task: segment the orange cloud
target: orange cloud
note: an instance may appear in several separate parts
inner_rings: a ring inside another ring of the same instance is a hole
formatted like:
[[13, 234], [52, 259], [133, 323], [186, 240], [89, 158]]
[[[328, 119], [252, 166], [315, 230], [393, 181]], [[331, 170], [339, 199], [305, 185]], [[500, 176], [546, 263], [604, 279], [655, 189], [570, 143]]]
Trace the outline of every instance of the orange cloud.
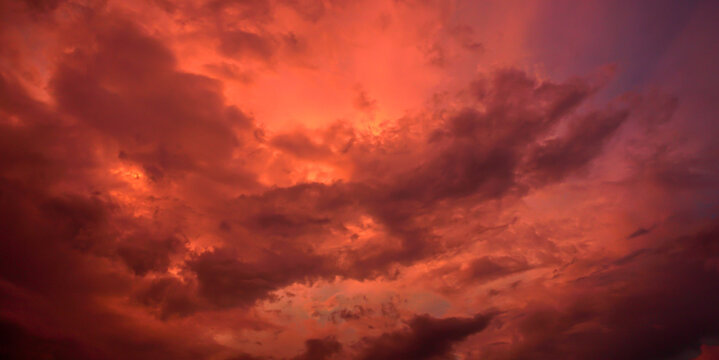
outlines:
[[718, 23], [707, 17], [717, 6], [699, 1], [683, 4], [558, 3], [443, 1], [196, 0], [120, 1], [0, 1], [0, 267], [0, 354], [3, 358], [142, 359], [710, 359], [719, 331], [719, 255], [716, 123], [716, 75], [705, 59], [719, 59], [717, 51], [699, 51]]

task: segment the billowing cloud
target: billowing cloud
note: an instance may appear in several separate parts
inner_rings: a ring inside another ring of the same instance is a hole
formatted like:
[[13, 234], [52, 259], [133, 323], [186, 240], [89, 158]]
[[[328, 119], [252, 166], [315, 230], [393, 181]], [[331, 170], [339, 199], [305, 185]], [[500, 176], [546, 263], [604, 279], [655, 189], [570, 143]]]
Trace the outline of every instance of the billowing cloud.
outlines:
[[[112, 1], [65, 1], [0, 1], [0, 145], [0, 356], [5, 358], [108, 359], [278, 359], [299, 360], [374, 359], [711, 359], [719, 338], [719, 266], [717, 134], [716, 75], [705, 59], [717, 60], [719, 53], [699, 49], [716, 30], [716, 4], [701, 1], [663, 6], [636, 3], [620, 12], [618, 3], [564, 4], [386, 1]], [[576, 39], [557, 35], [557, 23], [566, 25]]]

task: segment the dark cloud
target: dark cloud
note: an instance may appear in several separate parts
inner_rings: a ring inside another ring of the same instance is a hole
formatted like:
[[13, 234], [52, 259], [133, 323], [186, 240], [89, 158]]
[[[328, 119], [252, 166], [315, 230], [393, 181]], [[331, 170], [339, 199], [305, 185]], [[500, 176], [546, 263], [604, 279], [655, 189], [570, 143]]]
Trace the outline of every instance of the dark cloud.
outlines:
[[152, 279], [146, 284], [142, 286], [135, 296], [137, 301], [148, 308], [160, 318], [164, 320], [174, 317], [182, 317], [190, 315], [208, 306], [197, 296], [196, 284], [188, 281], [183, 281], [175, 277], [167, 276]]
[[580, 169], [590, 161], [598, 156], [608, 138], [615, 133], [621, 124], [627, 119], [628, 114], [625, 110], [620, 112], [604, 114], [598, 113], [590, 114], [585, 118], [573, 123], [566, 137], [549, 140], [543, 144], [530, 156], [529, 167], [534, 170], [536, 175], [547, 180], [556, 181], [562, 178], [572, 171]]
[[471, 335], [481, 332], [488, 326], [493, 316], [479, 314], [471, 318], [445, 318], [439, 319], [424, 315], [418, 316], [408, 321], [408, 329], [384, 334], [378, 337], [365, 340], [366, 345], [357, 358], [362, 360], [407, 359], [419, 360], [424, 359], [451, 359], [451, 352], [454, 345], [464, 340]]
[[34, 359], [78, 360], [84, 360], [101, 359], [100, 355], [90, 352], [87, 346], [71, 339], [61, 337], [57, 338], [41, 336], [33, 334], [16, 324], [0, 320], [0, 357], [9, 360]]
[[327, 274], [325, 258], [308, 253], [295, 252], [292, 256], [289, 252], [280, 254], [268, 252], [262, 254], [262, 258], [254, 261], [242, 260], [239, 254], [226, 248], [198, 255], [188, 263], [188, 269], [196, 273], [198, 284], [198, 291], [207, 301], [220, 308], [253, 305], [255, 301], [269, 297], [273, 291], [296, 282], [303, 282]]
[[183, 244], [179, 239], [170, 237], [165, 239], [156, 239], [142, 240], [134, 238], [126, 239], [124, 244], [120, 245], [117, 250], [119, 256], [134, 273], [141, 276], [146, 274], [151, 271], [161, 272], [162, 273], [166, 272], [170, 264], [170, 256], [178, 251]]
[[97, 39], [97, 51], [90, 52], [79, 50], [69, 56], [59, 67], [52, 82], [52, 89], [61, 110], [79, 120], [82, 124], [99, 131], [119, 146], [123, 158], [140, 164], [159, 180], [166, 173], [198, 171], [217, 181], [243, 182], [251, 186], [254, 180], [249, 173], [241, 171], [228, 171], [229, 166], [218, 166], [227, 163], [240, 142], [235, 132], [250, 129], [252, 120], [235, 107], [225, 106], [219, 82], [209, 78], [175, 70], [176, 59], [164, 45], [130, 25], [110, 20], [107, 28], [100, 29]]
[[699, 349], [703, 342], [710, 341], [719, 334], [719, 319], [714, 307], [719, 298], [719, 286], [715, 286], [719, 269], [716, 265], [719, 258], [719, 232], [716, 227], [694, 235], [675, 239], [658, 248], [641, 251], [618, 262], [617, 266], [578, 280], [569, 291], [573, 294], [566, 302], [559, 305], [534, 305], [521, 310], [518, 316], [518, 328], [521, 332], [521, 339], [503, 351], [488, 351], [484, 358], [493, 359], [553, 359], [559, 357], [589, 359], [690, 359], [699, 355]]
[[272, 291], [282, 286], [289, 285], [293, 279], [288, 277], [288, 275], [272, 269], [265, 271], [250, 264], [240, 261], [237, 256], [225, 251], [215, 251], [201, 255], [189, 263], [189, 268], [197, 274], [200, 294], [214, 304], [220, 307], [247, 306], [253, 304], [256, 300], [268, 297]]
[[473, 260], [469, 263], [465, 275], [466, 282], [483, 281], [488, 281], [514, 274], [531, 269], [531, 266], [525, 260], [520, 258], [502, 257], [494, 258], [486, 257], [482, 257]]
[[291, 359], [293, 360], [326, 360], [331, 358], [342, 350], [342, 346], [334, 337], [330, 337], [322, 339], [310, 339], [305, 342], [305, 351], [301, 354]]
[[642, 236], [647, 234], [651, 232], [652, 230], [652, 228], [646, 228], [642, 227], [631, 233], [628, 237], [630, 239]]

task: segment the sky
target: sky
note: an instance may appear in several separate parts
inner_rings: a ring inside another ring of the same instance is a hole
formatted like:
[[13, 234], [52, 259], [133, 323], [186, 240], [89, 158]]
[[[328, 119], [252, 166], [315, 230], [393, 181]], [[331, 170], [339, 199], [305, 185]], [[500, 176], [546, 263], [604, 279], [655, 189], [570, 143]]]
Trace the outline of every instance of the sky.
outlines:
[[473, 0], [0, 0], [0, 357], [7, 359], [407, 360], [692, 360], [719, 360], [719, 70], [719, 2], [652, 0], [525, 1]]

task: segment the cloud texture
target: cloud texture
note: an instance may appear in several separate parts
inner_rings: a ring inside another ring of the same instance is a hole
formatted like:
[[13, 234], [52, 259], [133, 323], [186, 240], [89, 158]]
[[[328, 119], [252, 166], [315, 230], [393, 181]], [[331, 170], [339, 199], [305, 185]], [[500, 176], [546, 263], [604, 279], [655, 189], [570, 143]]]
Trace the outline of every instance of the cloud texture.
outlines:
[[709, 1], [607, 2], [323, 1], [307, 0], [217, 1], [4, 1], [0, 6], [0, 358], [294, 360], [373, 359], [715, 359], [719, 342], [719, 166], [716, 50], [705, 45], [719, 33], [716, 4]]

